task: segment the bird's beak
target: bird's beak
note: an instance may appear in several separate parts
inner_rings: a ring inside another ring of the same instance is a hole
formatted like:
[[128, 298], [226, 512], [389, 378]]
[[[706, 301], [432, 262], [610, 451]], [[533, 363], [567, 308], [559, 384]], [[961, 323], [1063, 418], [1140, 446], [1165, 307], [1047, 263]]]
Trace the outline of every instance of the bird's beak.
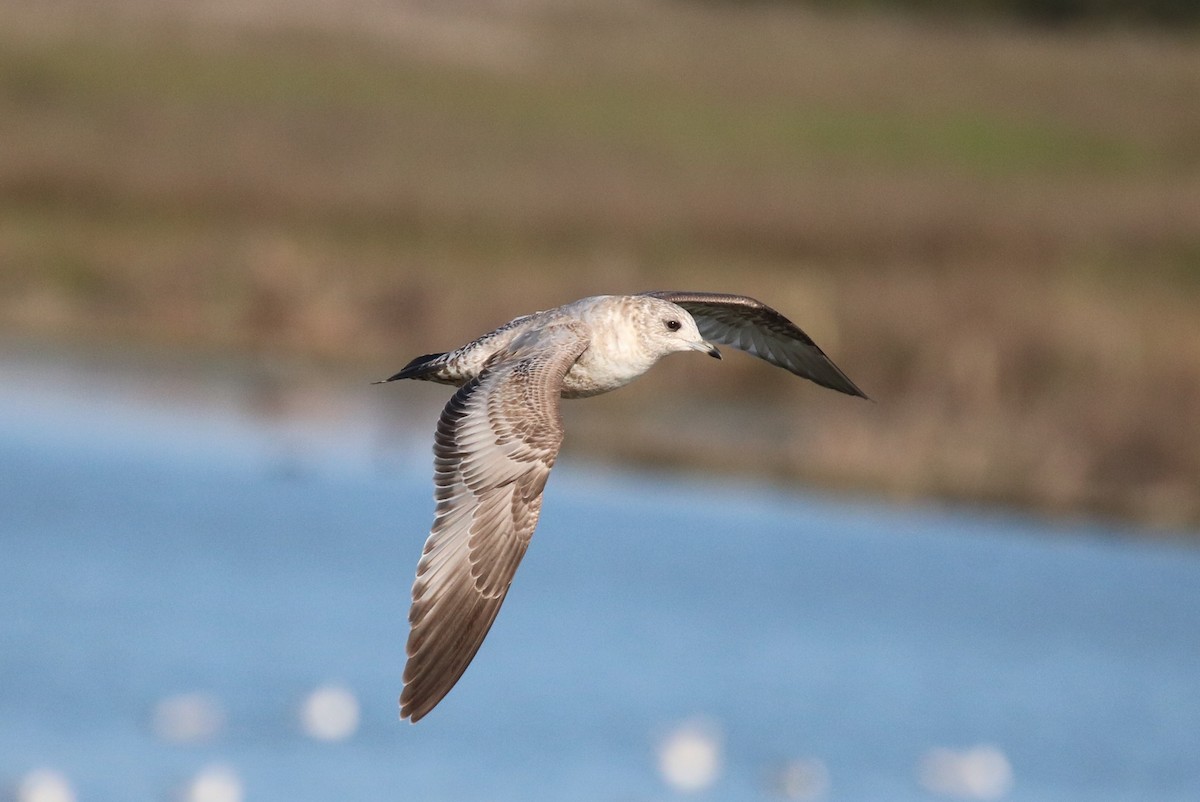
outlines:
[[704, 341], [700, 341], [694, 345], [694, 349], [706, 353], [710, 356], [717, 359], [721, 359], [722, 355], [718, 348], [710, 342]]

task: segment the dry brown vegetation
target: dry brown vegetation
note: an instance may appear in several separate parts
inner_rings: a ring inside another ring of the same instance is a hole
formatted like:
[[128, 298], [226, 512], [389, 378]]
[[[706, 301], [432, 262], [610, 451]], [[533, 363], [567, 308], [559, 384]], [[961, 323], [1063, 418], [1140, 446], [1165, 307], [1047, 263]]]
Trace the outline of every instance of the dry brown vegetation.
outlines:
[[714, 367], [670, 359], [659, 375], [569, 414], [572, 448], [615, 457], [736, 470], [910, 497], [985, 499], [1180, 525], [1200, 520], [1200, 39], [1150, 33], [1049, 34], [1015, 29], [921, 25], [879, 16], [834, 16], [772, 6], [741, 9], [645, 2], [279, 3], [29, 2], [0, 0], [0, 327], [54, 336], [143, 340], [360, 362], [370, 376], [388, 372], [414, 354], [450, 347], [517, 314], [593, 293], [672, 288], [747, 292], [793, 316], [877, 402], [869, 405], [789, 381], [746, 358]]

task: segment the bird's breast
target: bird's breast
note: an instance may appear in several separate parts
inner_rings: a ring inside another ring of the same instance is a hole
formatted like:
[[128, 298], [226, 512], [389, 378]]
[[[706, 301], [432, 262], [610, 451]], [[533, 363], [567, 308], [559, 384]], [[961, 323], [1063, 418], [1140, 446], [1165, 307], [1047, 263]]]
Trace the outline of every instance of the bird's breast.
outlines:
[[577, 398], [593, 396], [614, 390], [625, 385], [645, 372], [651, 366], [642, 359], [631, 358], [623, 353], [614, 357], [588, 349], [564, 376], [561, 396], [565, 398]]

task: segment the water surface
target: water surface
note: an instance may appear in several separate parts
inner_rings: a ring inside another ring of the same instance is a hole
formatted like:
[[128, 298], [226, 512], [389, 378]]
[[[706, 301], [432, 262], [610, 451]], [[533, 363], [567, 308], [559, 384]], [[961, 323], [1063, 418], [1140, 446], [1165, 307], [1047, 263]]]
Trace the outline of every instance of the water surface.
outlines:
[[[250, 369], [165, 365], [11, 349], [0, 361], [0, 643], [0, 782], [15, 782], [34, 767], [50, 766], [69, 778], [80, 800], [164, 800], [204, 766], [223, 763], [241, 779], [247, 800], [641, 800], [678, 798], [657, 770], [656, 745], [681, 722], [701, 716], [723, 756], [717, 780], [699, 799], [769, 800], [774, 767], [802, 757], [825, 767], [828, 800], [927, 800], [939, 797], [918, 778], [918, 764], [936, 747], [962, 751], [985, 743], [1004, 756], [1013, 777], [1005, 797], [1016, 800], [1196, 800], [1200, 791], [1200, 552], [1092, 525], [1058, 525], [1020, 516], [893, 507], [733, 481], [688, 479], [597, 468], [566, 454], [550, 483], [542, 523], [494, 630], [460, 684], [428, 718], [414, 726], [396, 720], [409, 585], [432, 512], [429, 445], [440, 392], [374, 395], [358, 380], [335, 392]], [[304, 736], [296, 722], [296, 706], [314, 687], [332, 681], [357, 694], [362, 722], [351, 738], [330, 744]], [[208, 741], [176, 743], [154, 734], [153, 710], [162, 699], [196, 691], [219, 701], [227, 721]]]

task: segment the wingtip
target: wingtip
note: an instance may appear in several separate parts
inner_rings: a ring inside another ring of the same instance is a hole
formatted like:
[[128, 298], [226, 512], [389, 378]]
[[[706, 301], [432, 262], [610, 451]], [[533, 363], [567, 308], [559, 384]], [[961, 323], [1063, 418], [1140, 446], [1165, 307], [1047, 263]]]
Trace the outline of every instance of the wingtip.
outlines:
[[871, 403], [875, 403], [874, 399], [869, 396], [860, 388], [855, 384], [847, 379], [846, 386], [840, 386], [832, 388], [850, 396], [860, 398]]
[[403, 721], [407, 720], [410, 725], [415, 724], [424, 718], [432, 709], [415, 710], [410, 707], [401, 707], [400, 719]]
[[818, 368], [805, 371], [792, 370], [792, 372], [825, 388], [854, 397], [858, 397], [871, 402], [874, 401], [821, 351], [820, 356], [822, 364]]
[[398, 703], [400, 708], [399, 717], [400, 721], [408, 721], [409, 725], [417, 723], [423, 716], [425, 712], [419, 712], [415, 713], [411, 704], [405, 702], [402, 695]]

